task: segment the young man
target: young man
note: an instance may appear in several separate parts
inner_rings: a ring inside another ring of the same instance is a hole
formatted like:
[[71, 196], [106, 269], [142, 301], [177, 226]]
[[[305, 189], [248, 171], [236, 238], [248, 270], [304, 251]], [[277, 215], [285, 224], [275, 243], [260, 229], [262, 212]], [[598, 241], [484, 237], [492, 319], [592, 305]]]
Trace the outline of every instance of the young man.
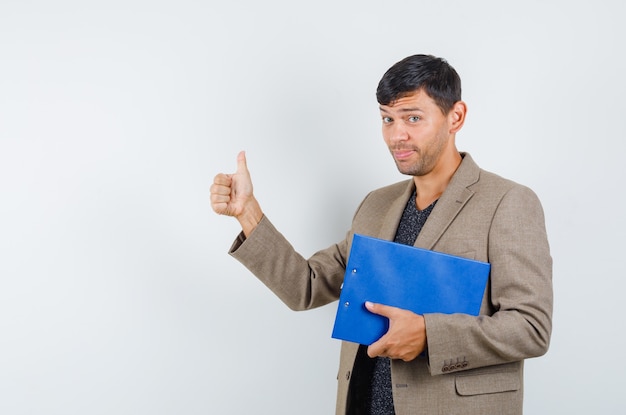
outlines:
[[211, 189], [211, 204], [216, 213], [236, 217], [243, 229], [230, 251], [292, 309], [299, 310], [314, 308], [338, 299], [347, 261], [352, 234], [357, 233], [491, 263], [491, 270], [479, 316], [435, 314], [418, 315], [412, 312], [382, 304], [365, 304], [369, 311], [388, 317], [389, 331], [369, 347], [347, 342], [342, 343], [336, 414], [441, 414], [488, 415], [521, 414], [523, 401], [523, 359], [544, 355], [548, 348], [551, 331], [552, 301], [552, 265], [540, 201], [530, 189], [480, 169], [468, 154], [457, 151], [455, 137], [465, 122], [466, 105], [461, 99], [461, 84], [458, 74], [444, 59], [426, 55], [414, 55], [396, 63], [383, 76], [377, 90], [384, 139], [400, 172], [412, 178], [374, 191], [364, 200], [355, 214], [351, 228], [344, 240], [304, 260], [272, 225], [255, 199], [244, 153], [239, 154], [236, 174], [217, 174]]

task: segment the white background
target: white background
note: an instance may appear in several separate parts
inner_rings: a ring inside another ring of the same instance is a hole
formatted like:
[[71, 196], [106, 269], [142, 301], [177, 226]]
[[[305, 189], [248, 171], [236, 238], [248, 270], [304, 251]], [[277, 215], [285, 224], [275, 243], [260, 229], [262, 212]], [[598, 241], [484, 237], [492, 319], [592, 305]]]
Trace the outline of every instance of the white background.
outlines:
[[401, 179], [381, 140], [374, 90], [385, 69], [414, 52], [445, 56], [462, 76], [464, 99], [470, 108], [466, 125], [456, 139], [459, 149], [470, 152], [481, 166], [534, 188], [544, 204], [554, 263], [555, 311], [552, 344], [548, 355], [527, 362], [525, 407], [528, 414], [623, 413], [624, 334], [624, 167], [623, 163], [626, 80], [624, 9], [622, 1], [344, 1], [155, 1], [139, 0], [81, 1], [1, 0], [0, 7], [0, 414], [330, 414], [334, 411], [339, 342], [330, 338], [336, 304], [300, 314], [292, 312], [226, 252], [238, 231], [236, 221], [211, 213], [208, 189], [216, 172], [234, 172], [237, 151], [246, 149], [255, 188], [266, 214], [305, 256], [342, 239], [359, 201], [372, 189]]

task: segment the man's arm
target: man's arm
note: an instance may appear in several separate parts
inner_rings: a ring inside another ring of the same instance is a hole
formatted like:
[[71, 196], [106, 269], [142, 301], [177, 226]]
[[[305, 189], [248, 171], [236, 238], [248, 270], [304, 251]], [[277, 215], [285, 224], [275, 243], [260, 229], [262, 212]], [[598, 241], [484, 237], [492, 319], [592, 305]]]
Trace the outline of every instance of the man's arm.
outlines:
[[435, 375], [446, 372], [446, 363], [459, 361], [467, 363], [461, 370], [508, 363], [542, 355], [548, 350], [551, 331], [552, 303], [552, 263], [545, 228], [543, 211], [536, 195], [528, 188], [518, 186], [509, 190], [500, 201], [491, 221], [488, 238], [488, 259], [491, 264], [491, 273], [487, 299], [494, 314], [475, 317], [461, 314], [446, 315], [442, 314], [425, 314], [425, 319], [428, 338], [428, 351], [431, 373]]
[[245, 266], [281, 299], [289, 307], [295, 310], [302, 310], [321, 306], [337, 299], [339, 295], [340, 287], [345, 269], [345, 258], [348, 244], [347, 239], [315, 254], [307, 260], [301, 256], [272, 224], [262, 211], [253, 193], [253, 187], [244, 152], [240, 152], [237, 158], [237, 171], [233, 174], [217, 174], [210, 189], [212, 209], [219, 214], [235, 217], [239, 222], [243, 231], [237, 238], [229, 253]]

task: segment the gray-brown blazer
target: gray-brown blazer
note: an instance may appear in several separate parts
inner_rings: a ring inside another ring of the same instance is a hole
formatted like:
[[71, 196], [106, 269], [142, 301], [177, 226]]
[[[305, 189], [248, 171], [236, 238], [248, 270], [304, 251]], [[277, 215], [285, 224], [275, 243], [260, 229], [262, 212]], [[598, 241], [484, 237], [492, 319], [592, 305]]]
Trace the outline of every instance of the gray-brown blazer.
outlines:
[[[410, 362], [392, 360], [392, 383], [396, 414], [440, 414], [489, 415], [522, 414], [523, 397], [523, 359], [543, 355], [548, 348], [551, 331], [552, 301], [552, 262], [545, 230], [543, 210], [537, 197], [530, 189], [480, 169], [468, 154], [463, 154], [463, 161], [436, 205], [418, 237], [415, 246], [491, 263], [491, 272], [479, 316], [426, 314], [427, 353]], [[308, 260], [300, 256], [265, 216], [249, 238], [238, 237], [230, 252], [292, 309], [301, 310], [317, 307], [338, 299], [348, 256], [351, 237], [355, 233], [393, 240], [403, 210], [414, 187], [412, 179], [371, 192], [364, 200], [354, 216], [352, 227], [343, 241], [316, 253]], [[358, 345], [343, 341], [338, 376], [337, 414], [345, 414], [351, 373]]]

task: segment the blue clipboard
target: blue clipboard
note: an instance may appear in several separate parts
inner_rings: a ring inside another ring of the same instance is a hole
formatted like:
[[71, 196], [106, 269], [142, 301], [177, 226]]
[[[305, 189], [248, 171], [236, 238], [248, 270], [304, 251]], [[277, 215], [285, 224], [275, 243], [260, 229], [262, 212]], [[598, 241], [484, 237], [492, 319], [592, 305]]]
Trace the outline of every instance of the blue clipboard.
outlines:
[[362, 235], [354, 234], [332, 334], [332, 338], [368, 345], [376, 341], [388, 331], [388, 319], [370, 312], [365, 307], [365, 301], [393, 306], [409, 310], [421, 315], [429, 313], [443, 313], [447, 314], [460, 313], [478, 316], [490, 270], [489, 263], [469, 259], [392, 242]]

